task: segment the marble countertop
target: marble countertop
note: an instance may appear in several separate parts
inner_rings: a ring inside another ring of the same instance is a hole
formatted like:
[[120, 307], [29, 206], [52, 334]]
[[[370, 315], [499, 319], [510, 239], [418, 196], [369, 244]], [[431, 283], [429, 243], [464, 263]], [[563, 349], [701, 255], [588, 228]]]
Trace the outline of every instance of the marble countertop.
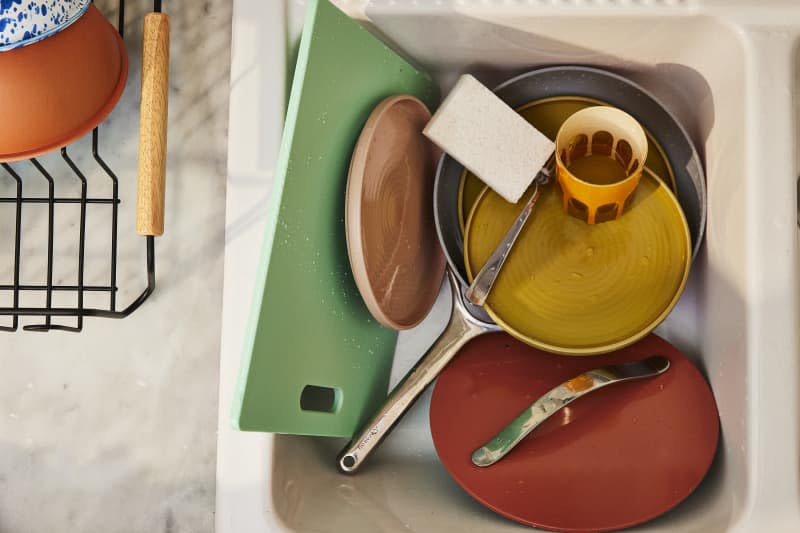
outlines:
[[[165, 12], [172, 16], [166, 223], [165, 234], [156, 240], [156, 291], [139, 310], [124, 320], [86, 319], [82, 333], [0, 333], [0, 533], [69, 531], [198, 532], [214, 530], [217, 407], [225, 229], [226, 166], [232, 2], [211, 0], [200, 2], [164, 3]], [[123, 98], [101, 129], [101, 152], [120, 179], [118, 300], [125, 305], [146, 287], [145, 240], [134, 232], [142, 17], [152, 5], [149, 1], [127, 0], [125, 38], [129, 52], [130, 74]], [[92, 209], [87, 218], [87, 281], [103, 277], [108, 261], [108, 212]], [[76, 276], [75, 262], [67, 257], [75, 247], [77, 210], [56, 211], [55, 225], [62, 236], [56, 245], [55, 279], [67, 283]], [[31, 236], [24, 247], [22, 276], [41, 280], [43, 228], [47, 210], [27, 210], [23, 228]], [[10, 282], [13, 209], [0, 206], [0, 246], [9, 252], [0, 257], [0, 284]], [[83, 139], [69, 149], [89, 180], [90, 195], [103, 176], [89, 158], [88, 139]], [[58, 157], [46, 156], [41, 161], [54, 175], [57, 191], [74, 195], [75, 188]], [[43, 185], [25, 162], [13, 164], [32, 192]], [[117, 0], [95, 2], [108, 19], [116, 21]], [[14, 193], [10, 178], [0, 177], [0, 196]]]

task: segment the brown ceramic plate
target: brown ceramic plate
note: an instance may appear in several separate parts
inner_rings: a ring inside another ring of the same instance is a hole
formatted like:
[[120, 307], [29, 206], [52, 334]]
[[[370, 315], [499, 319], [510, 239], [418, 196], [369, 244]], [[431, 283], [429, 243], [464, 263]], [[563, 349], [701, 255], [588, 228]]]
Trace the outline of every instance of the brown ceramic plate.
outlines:
[[[439, 377], [431, 400], [430, 429], [438, 455], [451, 476], [476, 500], [502, 515], [525, 524], [549, 530], [579, 532], [616, 530], [642, 523], [664, 513], [685, 499], [704, 478], [716, 452], [719, 432], [718, 412], [711, 390], [698, 370], [674, 347], [654, 334], [618, 352], [590, 358], [566, 358], [534, 349], [501, 332], [473, 339]], [[554, 387], [582, 373], [601, 366], [640, 359], [660, 354], [670, 359], [670, 370], [652, 379], [623, 383], [595, 391], [563, 408], [538, 427], [495, 465], [483, 468], [472, 465], [471, 453], [488, 441], [536, 399]]]
[[371, 114], [359, 138], [351, 162], [346, 193], [346, 232], [349, 258], [356, 284], [368, 308], [378, 322], [395, 329], [408, 329], [418, 324], [428, 313], [438, 294], [444, 271], [445, 261], [437, 239], [432, 208], [433, 188], [438, 151], [421, 133], [431, 114], [423, 103], [410, 96], [393, 96], [380, 103]]
[[94, 6], [90, 6], [84, 15], [64, 30], [31, 45], [0, 53], [0, 101], [3, 107], [0, 122], [0, 161], [12, 161], [30, 158], [63, 147], [88, 133], [110, 113], [121, 96], [127, 79], [128, 68], [127, 51], [119, 33]]

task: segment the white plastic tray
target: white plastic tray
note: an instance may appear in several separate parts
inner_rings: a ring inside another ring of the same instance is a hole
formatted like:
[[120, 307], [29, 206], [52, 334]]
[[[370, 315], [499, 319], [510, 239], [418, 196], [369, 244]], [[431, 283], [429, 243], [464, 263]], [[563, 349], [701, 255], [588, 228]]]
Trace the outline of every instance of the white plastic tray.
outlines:
[[[797, 44], [800, 33], [800, 4], [794, 1], [670, 0], [357, 0], [337, 2], [352, 16], [369, 21], [385, 38], [431, 71], [446, 90], [461, 71], [477, 72], [487, 84], [539, 64], [568, 63], [599, 65], [624, 73], [657, 95], [676, 114], [693, 137], [707, 166], [708, 218], [706, 240], [682, 300], [658, 332], [689, 354], [708, 376], [719, 406], [723, 431], [720, 452], [708, 477], [696, 492], [672, 512], [636, 530], [682, 532], [747, 531], [800, 531], [800, 356], [798, 330], [798, 259], [796, 178], [798, 174]], [[274, 531], [357, 532], [394, 531], [481, 532], [525, 529], [482, 508], [457, 487], [437, 461], [427, 426], [427, 396], [413, 409], [361, 474], [347, 478], [335, 472], [334, 456], [344, 442], [337, 440], [238, 433], [229, 428], [230, 406], [263, 228], [263, 216], [279, 139], [285, 98], [287, 43], [296, 40], [303, 13], [302, 2], [235, 1], [224, 309], [221, 369], [216, 531], [230, 533]], [[418, 329], [400, 336], [394, 372], [395, 380], [418, 357], [443, 326], [448, 304], [441, 297], [431, 317]]]

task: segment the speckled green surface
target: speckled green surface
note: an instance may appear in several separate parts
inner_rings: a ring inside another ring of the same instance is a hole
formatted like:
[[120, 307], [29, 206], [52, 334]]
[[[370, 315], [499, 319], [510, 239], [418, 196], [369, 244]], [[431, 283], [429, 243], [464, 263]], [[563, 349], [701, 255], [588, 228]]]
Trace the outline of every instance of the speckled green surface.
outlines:
[[[328, 436], [350, 436], [385, 397], [397, 333], [376, 323], [367, 310], [352, 279], [345, 240], [344, 212], [347, 171], [354, 144], [373, 107], [392, 94], [414, 94], [433, 109], [438, 100], [438, 89], [430, 77], [414, 68], [355, 22], [325, 0], [308, 2], [308, 10], [298, 55], [274, 185], [259, 274], [234, 407], [234, 425], [243, 430]], [[300, 409], [300, 397], [306, 384], [333, 388], [338, 392], [333, 413]]]

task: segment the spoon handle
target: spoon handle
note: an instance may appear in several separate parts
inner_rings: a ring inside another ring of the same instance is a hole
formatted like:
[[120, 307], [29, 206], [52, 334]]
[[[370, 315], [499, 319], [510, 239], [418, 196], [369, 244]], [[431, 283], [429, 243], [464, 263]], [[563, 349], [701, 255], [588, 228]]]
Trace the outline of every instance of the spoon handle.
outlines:
[[538, 399], [521, 413], [486, 444], [472, 453], [472, 463], [480, 467], [490, 466], [501, 459], [532, 431], [552, 415], [573, 401], [591, 392], [612, 384], [655, 376], [665, 372], [670, 366], [669, 360], [662, 356], [653, 356], [646, 359], [598, 368], [582, 374], [556, 387]]
[[514, 244], [530, 216], [541, 193], [541, 187], [550, 180], [552, 157], [537, 175], [534, 181], [534, 191], [517, 218], [489, 258], [475, 277], [465, 294], [468, 300], [475, 305], [482, 306], [485, 302], [499, 274], [502, 267]]

